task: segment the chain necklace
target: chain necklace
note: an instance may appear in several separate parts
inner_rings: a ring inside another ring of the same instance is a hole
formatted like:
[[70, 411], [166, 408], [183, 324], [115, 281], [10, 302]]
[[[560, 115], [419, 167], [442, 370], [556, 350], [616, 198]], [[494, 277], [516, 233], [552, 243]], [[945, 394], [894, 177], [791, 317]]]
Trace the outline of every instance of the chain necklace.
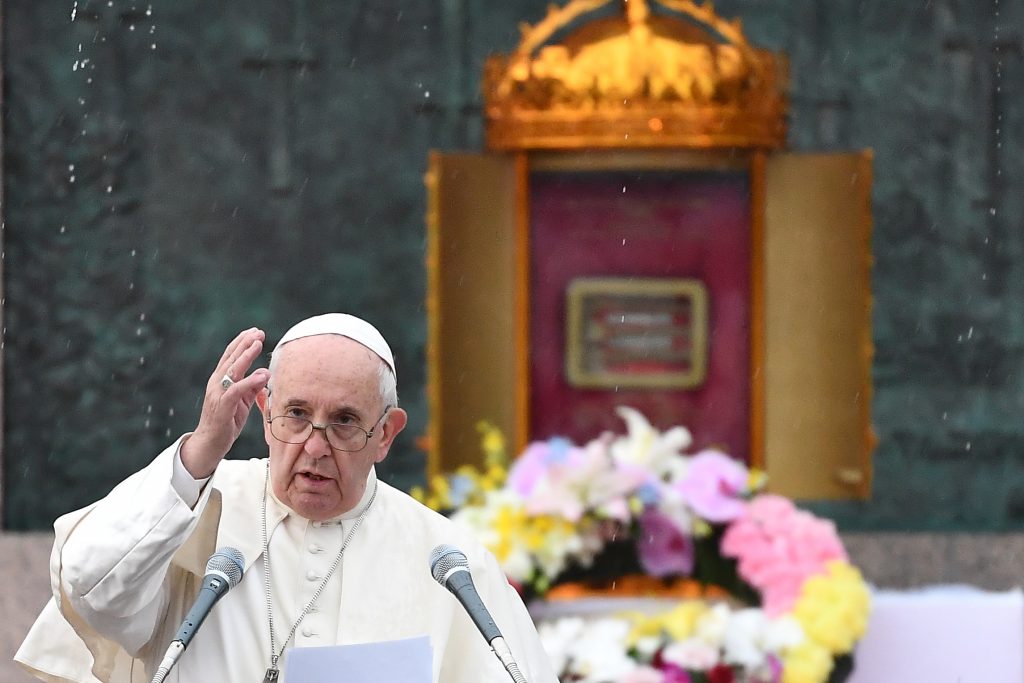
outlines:
[[299, 625], [326, 587], [333, 574], [340, 565], [346, 548], [374, 502], [377, 491], [376, 481], [369, 501], [364, 509], [359, 515], [346, 535], [339, 551], [321, 583], [292, 626], [279, 651], [277, 651], [274, 623], [271, 589], [268, 535], [267, 530], [267, 493], [269, 481], [269, 460], [268, 462], [263, 495], [262, 516], [262, 532], [264, 583], [270, 638], [271, 663], [265, 674], [264, 683], [274, 683], [279, 677], [278, 662]]

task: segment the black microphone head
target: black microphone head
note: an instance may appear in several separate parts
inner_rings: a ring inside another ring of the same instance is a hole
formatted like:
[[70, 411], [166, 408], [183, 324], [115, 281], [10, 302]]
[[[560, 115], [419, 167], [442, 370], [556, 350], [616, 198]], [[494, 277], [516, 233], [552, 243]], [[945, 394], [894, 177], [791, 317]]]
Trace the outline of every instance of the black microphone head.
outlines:
[[435, 580], [442, 585], [446, 585], [446, 580], [449, 573], [452, 569], [459, 568], [463, 568], [468, 571], [469, 566], [467, 558], [464, 553], [457, 548], [447, 544], [442, 544], [435, 547], [431, 553], [430, 559], [430, 563], [432, 575]]
[[230, 547], [224, 547], [217, 550], [210, 558], [206, 567], [206, 573], [217, 572], [223, 574], [227, 579], [229, 587], [233, 588], [240, 582], [244, 569], [245, 560], [241, 552], [234, 548]]

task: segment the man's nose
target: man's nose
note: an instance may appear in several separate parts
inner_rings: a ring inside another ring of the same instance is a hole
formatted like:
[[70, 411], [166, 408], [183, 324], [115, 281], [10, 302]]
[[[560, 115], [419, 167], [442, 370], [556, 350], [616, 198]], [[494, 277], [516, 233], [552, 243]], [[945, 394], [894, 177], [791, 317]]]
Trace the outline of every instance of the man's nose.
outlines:
[[304, 448], [306, 452], [315, 457], [322, 457], [330, 454], [332, 449], [326, 437], [326, 427], [314, 426], [309, 436], [304, 443]]

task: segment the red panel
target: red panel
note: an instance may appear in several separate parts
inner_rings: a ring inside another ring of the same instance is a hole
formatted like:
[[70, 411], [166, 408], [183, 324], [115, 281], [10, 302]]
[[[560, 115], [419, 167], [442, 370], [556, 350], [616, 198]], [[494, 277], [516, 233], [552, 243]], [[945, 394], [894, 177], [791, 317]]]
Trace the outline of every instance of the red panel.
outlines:
[[[607, 429], [622, 433], [624, 425], [614, 413], [615, 405], [628, 405], [641, 411], [660, 429], [683, 424], [693, 432], [697, 446], [717, 445], [743, 460], [749, 459], [750, 198], [747, 174], [742, 172], [534, 173], [530, 181], [531, 232], [531, 439], [561, 435], [583, 443]], [[696, 278], [706, 283], [709, 303], [708, 379], [694, 390], [581, 389], [568, 386], [565, 369], [567, 285], [577, 277]]]

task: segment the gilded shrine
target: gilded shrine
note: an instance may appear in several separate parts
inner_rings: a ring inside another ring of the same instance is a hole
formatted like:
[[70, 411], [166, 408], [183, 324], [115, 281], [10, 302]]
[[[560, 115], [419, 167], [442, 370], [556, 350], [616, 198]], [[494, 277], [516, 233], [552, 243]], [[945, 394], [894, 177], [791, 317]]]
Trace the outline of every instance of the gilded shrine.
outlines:
[[580, 443], [618, 426], [613, 407], [626, 404], [644, 413], [659, 429], [682, 423], [692, 430], [696, 447], [717, 447], [767, 471], [773, 489], [796, 498], [867, 497], [872, 480], [870, 292], [871, 152], [796, 154], [786, 152], [787, 59], [749, 44], [740, 21], [720, 18], [711, 5], [683, 0], [571, 0], [522, 30], [517, 49], [488, 59], [482, 76], [487, 152], [431, 154], [428, 176], [428, 461], [431, 474], [480, 460], [477, 425], [482, 419], [500, 426], [515, 453], [532, 440], [564, 435]]

